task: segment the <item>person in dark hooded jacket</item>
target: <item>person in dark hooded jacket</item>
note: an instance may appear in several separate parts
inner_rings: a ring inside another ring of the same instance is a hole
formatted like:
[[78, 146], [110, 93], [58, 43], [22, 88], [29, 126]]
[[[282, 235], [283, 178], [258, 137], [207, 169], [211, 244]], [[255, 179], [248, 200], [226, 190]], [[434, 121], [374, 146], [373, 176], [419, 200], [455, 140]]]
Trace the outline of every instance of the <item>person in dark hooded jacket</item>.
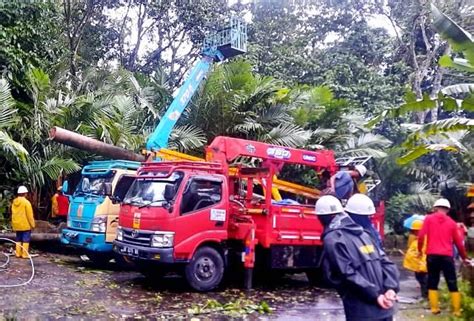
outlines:
[[373, 202], [367, 195], [361, 194], [355, 194], [350, 197], [345, 206], [344, 210], [351, 218], [354, 222], [362, 227], [373, 239], [375, 243], [380, 250], [383, 250], [383, 246], [380, 234], [375, 228], [371, 220], [371, 216], [373, 216], [376, 212], [375, 206]]
[[323, 272], [326, 279], [338, 292], [342, 300], [347, 321], [391, 321], [395, 312], [395, 303], [399, 289], [399, 273], [397, 268], [375, 244], [371, 236], [366, 232], [345, 213], [339, 200], [333, 196], [327, 195], [320, 198], [316, 204], [316, 214], [324, 227], [322, 265]]

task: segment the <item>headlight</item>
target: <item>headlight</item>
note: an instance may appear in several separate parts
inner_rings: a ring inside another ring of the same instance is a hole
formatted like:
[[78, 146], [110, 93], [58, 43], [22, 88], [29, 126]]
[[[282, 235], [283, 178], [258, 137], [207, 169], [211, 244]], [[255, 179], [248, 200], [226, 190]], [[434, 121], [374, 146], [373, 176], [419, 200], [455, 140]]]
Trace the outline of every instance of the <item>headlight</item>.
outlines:
[[118, 227], [117, 230], [116, 235], [116, 239], [120, 241], [124, 240], [123, 239], [123, 231], [121, 227]]
[[69, 217], [67, 220], [67, 226], [68, 228], [72, 228], [73, 226], [72, 225], [72, 221]]
[[106, 228], [107, 216], [97, 216], [92, 220], [91, 229], [92, 231], [97, 232], [104, 233], [106, 232]]
[[173, 246], [174, 238], [174, 232], [156, 232], [156, 234], [152, 235], [151, 242], [151, 246], [154, 247], [171, 247]]

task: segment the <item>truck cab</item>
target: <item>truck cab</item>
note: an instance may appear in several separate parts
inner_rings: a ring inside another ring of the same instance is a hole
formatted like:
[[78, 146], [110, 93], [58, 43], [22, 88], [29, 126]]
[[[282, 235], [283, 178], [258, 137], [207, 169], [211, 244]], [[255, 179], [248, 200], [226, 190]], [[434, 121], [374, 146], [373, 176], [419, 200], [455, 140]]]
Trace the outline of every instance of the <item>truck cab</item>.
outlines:
[[191, 259], [197, 245], [205, 241], [213, 240], [219, 242], [227, 238], [227, 224], [228, 202], [227, 179], [222, 173], [209, 166], [203, 165], [199, 168], [190, 171], [187, 165], [177, 163], [169, 165], [165, 162], [158, 166], [154, 166], [140, 171], [122, 202], [119, 222], [120, 226], [117, 231], [116, 249], [119, 253], [139, 259], [150, 260], [165, 264], [187, 262]]
[[[125, 193], [129, 186], [127, 183], [131, 182], [140, 164], [139, 162], [125, 161], [94, 161], [85, 166], [82, 171], [80, 180], [74, 192], [70, 197], [70, 205], [67, 223], [67, 228], [63, 229], [61, 233], [61, 243], [86, 250], [88, 257], [95, 261], [105, 262], [112, 258], [112, 243], [115, 238], [120, 205], [111, 198], [112, 193]], [[118, 183], [120, 179], [121, 184]]]

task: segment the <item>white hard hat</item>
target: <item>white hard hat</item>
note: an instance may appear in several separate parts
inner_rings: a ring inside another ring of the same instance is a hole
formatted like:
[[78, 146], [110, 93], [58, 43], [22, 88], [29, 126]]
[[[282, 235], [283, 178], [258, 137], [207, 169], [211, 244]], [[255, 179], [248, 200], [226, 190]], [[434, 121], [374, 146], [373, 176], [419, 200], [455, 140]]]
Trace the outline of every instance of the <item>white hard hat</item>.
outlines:
[[19, 194], [23, 194], [28, 193], [28, 189], [24, 186], [19, 186], [17, 193]]
[[331, 214], [342, 213], [343, 212], [343, 208], [341, 202], [335, 197], [330, 195], [326, 195], [324, 196], [323, 196], [316, 202], [315, 209], [317, 215], [327, 215]]
[[361, 177], [365, 176], [365, 175], [367, 172], [367, 168], [363, 165], [356, 165], [355, 168], [358, 173], [359, 171], [359, 173]]
[[361, 194], [355, 194], [349, 198], [345, 207], [345, 211], [353, 214], [366, 215], [372, 215], [376, 213], [375, 207], [373, 202], [367, 195]]
[[449, 209], [451, 208], [450, 203], [447, 199], [443, 198], [441, 198], [437, 200], [436, 201], [433, 206], [434, 207], [444, 207]]

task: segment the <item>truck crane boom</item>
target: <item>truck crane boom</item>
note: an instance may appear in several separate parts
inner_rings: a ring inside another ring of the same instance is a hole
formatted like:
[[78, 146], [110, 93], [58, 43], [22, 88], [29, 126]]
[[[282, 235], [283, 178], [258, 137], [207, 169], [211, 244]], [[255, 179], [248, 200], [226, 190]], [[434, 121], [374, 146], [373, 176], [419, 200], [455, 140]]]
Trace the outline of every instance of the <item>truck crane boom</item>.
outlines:
[[147, 140], [146, 147], [148, 151], [155, 152], [167, 147], [169, 138], [174, 127], [184, 110], [204, 79], [205, 79], [211, 69], [212, 64], [246, 52], [247, 31], [245, 22], [233, 16], [226, 27], [219, 30], [214, 34], [207, 37], [204, 42], [203, 48], [201, 53], [202, 57], [198, 63], [194, 66], [189, 76], [184, 83], [179, 89], [176, 96], [152, 134]]

